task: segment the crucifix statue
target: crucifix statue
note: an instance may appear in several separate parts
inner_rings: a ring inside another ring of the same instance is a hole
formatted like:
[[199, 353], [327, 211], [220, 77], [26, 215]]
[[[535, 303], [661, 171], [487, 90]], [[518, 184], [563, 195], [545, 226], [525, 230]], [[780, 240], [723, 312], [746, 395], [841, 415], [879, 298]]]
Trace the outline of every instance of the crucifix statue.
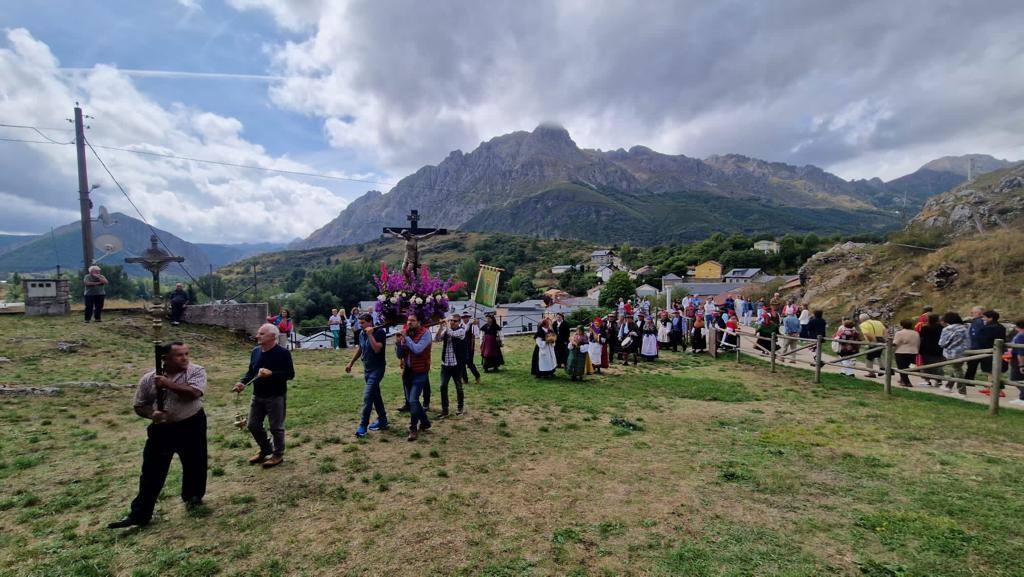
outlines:
[[[162, 303], [159, 279], [160, 272], [166, 268], [171, 262], [184, 262], [184, 257], [172, 255], [158, 247], [158, 238], [154, 233], [151, 237], [151, 246], [138, 257], [130, 257], [125, 259], [125, 263], [139, 263], [153, 275], [153, 298], [152, 311], [153, 315], [152, 322], [156, 374], [163, 375], [163, 369], [160, 348], [162, 344], [161, 336], [162, 332]], [[160, 389], [157, 398], [157, 409], [163, 412], [166, 390]]]
[[405, 241], [405, 254], [402, 265], [403, 275], [408, 279], [415, 277], [419, 272], [420, 267], [418, 242], [436, 235], [448, 235], [447, 229], [441, 228], [418, 228], [419, 215], [417, 210], [411, 210], [406, 219], [411, 223], [411, 227], [384, 227], [383, 233]]

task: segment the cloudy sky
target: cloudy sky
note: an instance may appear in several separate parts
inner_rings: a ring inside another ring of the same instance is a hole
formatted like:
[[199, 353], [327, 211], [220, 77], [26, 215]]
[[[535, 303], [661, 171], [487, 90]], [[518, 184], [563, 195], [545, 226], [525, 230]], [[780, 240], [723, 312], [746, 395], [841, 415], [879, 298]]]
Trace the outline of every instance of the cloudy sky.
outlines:
[[[87, 135], [92, 144], [289, 171], [262, 171], [98, 148], [98, 152], [150, 221], [189, 240], [209, 242], [282, 241], [305, 235], [334, 217], [351, 199], [443, 158], [453, 149], [468, 151], [493, 136], [551, 121], [565, 126], [580, 146], [607, 149], [643, 144], [663, 152], [700, 157], [733, 152], [776, 161], [818, 165], [847, 178], [895, 178], [940, 155], [979, 152], [1015, 160], [1024, 158], [1024, 4], [1018, 0], [743, 1], [625, 0], [508, 1], [176, 0], [50, 0], [6, 3], [0, 14], [0, 124], [38, 126], [46, 137], [26, 128], [0, 127], [0, 138], [47, 142], [0, 142], [0, 232], [42, 232], [78, 218], [74, 146], [59, 145], [74, 138], [68, 119], [77, 100], [92, 117]], [[129, 213], [133, 210], [91, 154], [90, 173], [96, 203]]]

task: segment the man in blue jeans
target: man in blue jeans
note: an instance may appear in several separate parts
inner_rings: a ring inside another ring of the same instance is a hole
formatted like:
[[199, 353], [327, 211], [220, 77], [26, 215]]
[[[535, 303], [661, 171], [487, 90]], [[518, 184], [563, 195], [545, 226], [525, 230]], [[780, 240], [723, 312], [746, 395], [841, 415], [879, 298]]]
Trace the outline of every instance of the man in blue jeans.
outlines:
[[[346, 367], [346, 373], [350, 373], [355, 362], [359, 359], [363, 360], [365, 384], [363, 406], [360, 423], [355, 434], [358, 437], [365, 437], [368, 430], [373, 431], [384, 430], [388, 429], [388, 420], [381, 393], [380, 384], [385, 372], [386, 362], [385, 348], [386, 334], [384, 328], [374, 327], [372, 314], [364, 313], [357, 318], [361, 328], [355, 354]], [[368, 426], [371, 410], [376, 410], [378, 420]]]
[[396, 334], [396, 354], [402, 361], [403, 377], [408, 379], [409, 389], [407, 394], [410, 416], [410, 431], [407, 441], [416, 441], [419, 433], [426, 431], [432, 426], [419, 399], [425, 387], [429, 385], [429, 375], [431, 364], [431, 352], [432, 336], [429, 330], [422, 326], [416, 315], [409, 315], [405, 330]]

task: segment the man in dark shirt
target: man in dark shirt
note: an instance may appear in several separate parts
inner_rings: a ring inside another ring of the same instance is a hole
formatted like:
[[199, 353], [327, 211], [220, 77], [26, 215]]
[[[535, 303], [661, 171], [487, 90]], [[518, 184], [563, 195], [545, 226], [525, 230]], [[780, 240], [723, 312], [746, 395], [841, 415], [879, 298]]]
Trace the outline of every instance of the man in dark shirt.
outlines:
[[181, 497], [189, 510], [201, 505], [206, 490], [207, 470], [207, 423], [202, 400], [207, 385], [205, 370], [200, 365], [189, 364], [189, 346], [177, 341], [161, 346], [163, 366], [162, 375], [151, 369], [140, 380], [133, 403], [136, 414], [151, 421], [147, 429], [138, 494], [131, 504], [131, 513], [126, 517], [107, 526], [112, 529], [147, 525], [151, 520], [157, 500], [163, 488], [174, 455], [178, 453], [182, 466], [182, 480]]
[[175, 289], [171, 292], [169, 300], [171, 305], [171, 325], [179, 325], [189, 299], [188, 294], [185, 290], [182, 283], [177, 283]]
[[[288, 350], [278, 345], [279, 329], [272, 324], [268, 323], [261, 326], [257, 333], [256, 338], [259, 345], [252, 350], [248, 371], [234, 387], [234, 391], [241, 392], [250, 381], [254, 384], [253, 393], [248, 420], [248, 429], [260, 448], [259, 453], [248, 460], [251, 464], [262, 464], [264, 468], [270, 468], [278, 465], [282, 462], [285, 449], [285, 425], [287, 381], [293, 379], [295, 375], [291, 354]], [[268, 420], [273, 443], [268, 438], [264, 425], [264, 419]]]
[[[980, 318], [976, 318], [970, 323], [969, 334], [972, 350], [992, 349], [996, 340], [1006, 340], [1006, 329], [999, 322], [1000, 315], [997, 311], [990, 310], [982, 312]], [[965, 373], [965, 379], [974, 379], [979, 367], [985, 372], [991, 373], [993, 369], [991, 355], [985, 358], [967, 361], [967, 367]], [[989, 389], [985, 388], [980, 391], [984, 394], [988, 394]]]
[[[363, 404], [360, 423], [355, 434], [359, 437], [365, 437], [368, 430], [373, 431], [384, 430], [388, 429], [388, 420], [386, 410], [383, 402], [380, 385], [385, 372], [386, 362], [385, 346], [386, 332], [382, 327], [374, 327], [372, 314], [364, 313], [359, 316], [360, 330], [356, 353], [346, 367], [346, 373], [350, 373], [356, 360], [363, 359], [365, 386]], [[374, 424], [369, 424], [369, 418], [372, 410], [376, 410], [378, 419]]]

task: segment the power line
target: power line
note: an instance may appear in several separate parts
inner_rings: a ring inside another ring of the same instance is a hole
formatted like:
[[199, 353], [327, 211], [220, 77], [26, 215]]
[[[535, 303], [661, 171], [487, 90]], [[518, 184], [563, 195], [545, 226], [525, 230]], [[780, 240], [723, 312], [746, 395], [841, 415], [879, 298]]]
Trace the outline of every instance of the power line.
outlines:
[[[397, 183], [379, 181], [301, 171], [281, 169], [200, 158], [120, 147], [111, 146], [89, 143], [90, 148], [95, 148], [125, 152], [141, 155], [237, 168], [277, 173], [295, 176], [300, 176], [339, 181], [360, 183], [392, 188], [397, 186]], [[433, 190], [451, 192], [464, 192], [460, 189], [427, 185], [413, 185], [409, 187], [415, 190]], [[68, 143], [54, 141], [40, 132], [40, 134], [50, 142], [0, 138], [3, 141], [48, 144], [73, 144], [74, 140]], [[31, 129], [38, 131], [37, 127], [32, 126], [5, 124], [0, 124], [0, 126]]]
[[[141, 211], [124, 188], [111, 172], [103, 160], [98, 154], [92, 144], [87, 139], [85, 143], [90, 149], [105, 171], [138, 214], [143, 223], [150, 229], [152, 234], [160, 243], [170, 255], [174, 256], [174, 252], [170, 248], [158, 234], [155, 228], [150, 224]], [[213, 300], [212, 296], [205, 291], [202, 285], [182, 263], [178, 262], [179, 266], [185, 273], [207, 297]], [[212, 281], [210, 287], [212, 291]]]
[[[19, 128], [32, 130], [51, 143], [65, 145], [74, 143], [74, 139], [67, 142], [62, 142], [54, 140], [42, 132], [40, 128], [34, 126], [0, 123], [0, 127]], [[62, 129], [47, 129], [50, 130], [64, 130]]]
[[390, 183], [370, 180], [308, 172], [280, 169], [205, 159], [171, 154], [95, 144], [96, 148], [119, 151], [164, 158], [182, 160], [238, 168], [258, 170], [292, 175], [361, 183], [393, 187], [395, 183]]
[[0, 137], [0, 141], [23, 143], [44, 144], [71, 145], [73, 141], [69, 143], [41, 140], [35, 140], [21, 139]]

